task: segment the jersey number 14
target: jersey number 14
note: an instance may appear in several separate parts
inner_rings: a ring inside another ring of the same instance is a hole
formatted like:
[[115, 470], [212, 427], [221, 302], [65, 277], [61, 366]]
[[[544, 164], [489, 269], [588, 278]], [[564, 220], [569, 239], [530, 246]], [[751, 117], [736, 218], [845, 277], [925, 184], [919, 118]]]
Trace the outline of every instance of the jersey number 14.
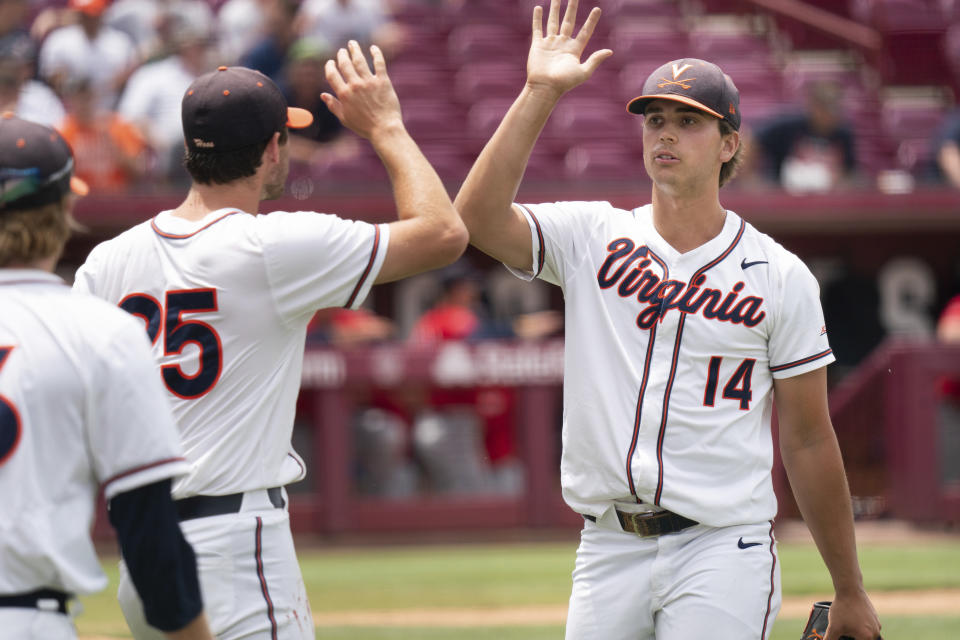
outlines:
[[122, 309], [144, 320], [148, 336], [154, 345], [162, 331], [163, 337], [163, 352], [165, 356], [179, 355], [190, 342], [199, 348], [199, 366], [194, 374], [188, 375], [182, 370], [179, 363], [161, 365], [162, 379], [169, 391], [180, 398], [193, 399], [204, 395], [214, 387], [219, 378], [222, 367], [222, 348], [220, 338], [215, 329], [208, 324], [195, 319], [184, 320], [183, 313], [217, 311], [216, 289], [193, 289], [166, 292], [164, 305], [150, 295], [141, 293], [132, 294], [124, 298], [119, 304]]
[[[722, 397], [739, 401], [741, 410], [748, 410], [752, 395], [751, 385], [753, 368], [756, 360], [748, 358], [743, 361], [730, 377], [723, 388]], [[712, 356], [709, 363], [707, 378], [704, 395], [704, 406], [713, 407], [715, 402], [715, 398], [718, 385], [720, 368], [723, 358], [719, 356]]]

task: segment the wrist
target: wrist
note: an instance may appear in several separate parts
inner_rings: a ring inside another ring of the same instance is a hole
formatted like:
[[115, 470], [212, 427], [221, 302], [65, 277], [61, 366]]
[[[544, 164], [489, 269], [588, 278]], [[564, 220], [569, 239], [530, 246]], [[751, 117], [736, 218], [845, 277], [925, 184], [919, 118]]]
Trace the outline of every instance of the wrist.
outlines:
[[525, 85], [522, 94], [537, 102], [542, 103], [552, 109], [562, 96], [564, 92], [556, 87], [546, 84], [534, 82], [528, 80]]
[[372, 129], [370, 135], [371, 142], [375, 143], [380, 141], [384, 141], [396, 138], [396, 137], [406, 135], [406, 130], [401, 118], [397, 118], [385, 122]]
[[847, 595], [854, 595], [862, 593], [865, 591], [862, 580], [862, 575], [858, 571], [857, 575], [853, 575], [840, 579], [833, 580], [835, 593], [839, 597]]

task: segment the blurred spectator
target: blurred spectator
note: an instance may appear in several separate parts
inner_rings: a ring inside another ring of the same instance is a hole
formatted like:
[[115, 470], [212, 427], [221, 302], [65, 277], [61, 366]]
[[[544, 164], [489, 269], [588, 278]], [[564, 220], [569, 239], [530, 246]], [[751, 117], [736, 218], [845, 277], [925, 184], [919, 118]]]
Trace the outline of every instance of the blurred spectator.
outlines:
[[952, 298], [947, 304], [940, 316], [937, 325], [937, 339], [943, 343], [960, 344], [960, 294]]
[[290, 161], [320, 170], [331, 162], [357, 154], [361, 150], [357, 138], [352, 135], [342, 135], [346, 131], [338, 119], [327, 107], [320, 97], [322, 93], [329, 90], [323, 68], [331, 53], [325, 42], [310, 38], [303, 38], [296, 41], [289, 49], [284, 81], [279, 85], [290, 105], [309, 110], [315, 118], [309, 127], [290, 131]]
[[148, 60], [157, 54], [163, 47], [157, 28], [161, 17], [161, 8], [159, 0], [116, 0], [107, 9], [104, 14], [104, 23], [127, 34], [134, 43], [142, 60]]
[[932, 144], [935, 154], [936, 168], [939, 172], [939, 178], [955, 188], [960, 189], [960, 108], [948, 115], [935, 136]]
[[123, 94], [117, 110], [120, 116], [137, 127], [154, 154], [156, 165], [153, 170], [158, 176], [175, 183], [186, 182], [188, 178], [182, 166], [183, 150], [183, 133], [181, 119], [181, 101], [184, 93], [195, 78], [211, 69], [210, 50], [210, 22], [205, 22], [201, 16], [187, 5], [170, 8], [165, 16], [163, 30], [172, 55], [144, 65], [131, 76]]
[[[293, 23], [298, 7], [296, 0], [272, 0], [263, 8], [262, 35], [253, 41], [253, 45], [239, 59], [239, 65], [258, 70], [268, 76], [280, 85], [283, 81], [283, 73], [291, 46], [297, 38]], [[324, 52], [328, 51], [328, 47], [324, 47]]]
[[342, 348], [348, 348], [380, 342], [394, 337], [396, 333], [396, 325], [389, 319], [378, 315], [366, 309], [329, 308], [318, 310], [308, 327], [308, 344], [327, 344]]
[[32, 40], [26, 33], [15, 30], [0, 38], [0, 111], [10, 111], [22, 118], [53, 127], [59, 127], [65, 116], [65, 110], [60, 100], [49, 86], [33, 78], [34, 60], [36, 50]]
[[[489, 492], [515, 494], [523, 489], [523, 468], [516, 455], [514, 427], [515, 388], [493, 386], [489, 387], [436, 387], [428, 392], [428, 408], [421, 411], [414, 420], [413, 437], [414, 449], [425, 468], [434, 490], [442, 492]], [[440, 271], [440, 294], [435, 303], [415, 324], [410, 335], [410, 342], [423, 345], [434, 345], [444, 342], [510, 336], [509, 330], [489, 321], [481, 305], [481, 277], [465, 257]]]
[[0, 38], [15, 33], [27, 34], [27, 22], [30, 6], [29, 0], [0, 0]]
[[480, 298], [480, 277], [464, 258], [439, 271], [440, 285], [440, 294], [433, 306], [423, 314], [411, 330], [410, 340], [422, 344], [434, 344], [447, 340], [464, 340], [473, 338], [480, 333], [482, 322], [478, 310]]
[[122, 119], [115, 113], [99, 106], [90, 82], [84, 79], [74, 79], [65, 83], [65, 98], [68, 108], [68, 114], [61, 128], [61, 133], [73, 149], [76, 163], [76, 173], [94, 192], [114, 192], [127, 189], [141, 177], [145, 169], [145, 154], [146, 144], [136, 128]]
[[62, 82], [70, 77], [81, 77], [90, 78], [101, 105], [111, 109], [115, 106], [118, 93], [140, 60], [135, 45], [126, 34], [104, 23], [103, 16], [109, 0], [69, 0], [67, 19], [74, 19], [76, 23], [55, 29], [44, 40], [39, 56], [39, 69], [41, 77], [59, 92]]
[[[270, 14], [278, 4], [289, 4], [289, 0], [228, 0], [220, 6], [216, 16], [216, 30], [219, 46], [219, 50], [225, 64], [229, 65], [236, 64], [262, 39]], [[269, 76], [274, 77], [256, 66], [257, 69]]]
[[759, 126], [754, 137], [757, 149], [762, 155], [760, 169], [768, 179], [790, 191], [826, 191], [853, 179], [856, 168], [853, 130], [845, 120], [841, 101], [842, 89], [835, 82], [814, 82], [808, 87], [805, 111], [778, 116]]
[[[938, 412], [939, 444], [938, 448], [941, 485], [945, 487], [960, 487], [960, 378], [945, 376], [939, 382], [939, 397]], [[938, 319], [937, 328], [937, 339], [943, 344], [960, 345], [960, 295], [956, 295], [949, 301]]]
[[365, 52], [371, 44], [377, 44], [388, 58], [396, 52], [402, 39], [402, 28], [390, 20], [383, 0], [303, 0], [298, 17], [298, 30], [302, 36], [318, 38], [329, 43], [335, 51], [352, 39], [358, 41]]

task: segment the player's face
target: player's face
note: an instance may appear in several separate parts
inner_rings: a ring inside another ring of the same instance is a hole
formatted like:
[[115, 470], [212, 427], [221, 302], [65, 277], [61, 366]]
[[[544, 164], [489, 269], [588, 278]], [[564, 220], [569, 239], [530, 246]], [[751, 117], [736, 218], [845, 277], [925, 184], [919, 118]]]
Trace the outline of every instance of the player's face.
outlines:
[[279, 158], [277, 163], [271, 166], [263, 187], [263, 199], [277, 199], [283, 195], [289, 171], [289, 138], [286, 144], [278, 145], [279, 149]]
[[686, 191], [702, 189], [705, 184], [717, 185], [721, 165], [732, 157], [730, 140], [725, 140], [719, 129], [717, 118], [704, 112], [675, 101], [665, 100], [654, 100], [645, 109], [643, 129], [644, 163], [647, 172], [657, 187], [679, 195]]

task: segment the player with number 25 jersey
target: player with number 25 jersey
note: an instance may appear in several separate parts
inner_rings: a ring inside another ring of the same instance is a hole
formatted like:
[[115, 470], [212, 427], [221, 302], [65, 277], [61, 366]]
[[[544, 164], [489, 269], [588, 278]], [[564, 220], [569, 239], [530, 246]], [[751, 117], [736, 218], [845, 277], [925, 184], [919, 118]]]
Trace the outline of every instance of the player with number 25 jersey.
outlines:
[[[313, 212], [256, 213], [262, 199], [281, 195], [289, 167], [288, 128], [309, 125], [310, 112], [289, 108], [276, 85], [258, 72], [241, 67], [223, 67], [197, 79], [183, 98], [183, 119], [187, 149], [185, 164], [193, 179], [191, 190], [178, 208], [164, 212], [94, 249], [76, 275], [75, 288], [109, 300], [142, 320], [172, 405], [191, 471], [174, 485], [173, 494], [182, 528], [197, 553], [203, 595], [210, 614], [211, 629], [220, 640], [257, 637], [285, 640], [314, 638], [313, 623], [290, 532], [285, 485], [303, 478], [306, 471], [291, 442], [308, 323], [318, 309], [332, 307], [358, 308], [375, 284], [442, 266], [458, 258], [467, 244], [467, 233], [439, 179], [403, 127], [398, 104], [380, 52], [374, 48], [374, 73], [355, 41], [327, 66], [328, 81], [341, 98], [324, 94], [329, 107], [348, 126], [371, 141], [393, 179], [400, 221], [376, 225]], [[136, 596], [122, 570], [119, 599], [127, 621], [137, 640], [157, 637], [143, 619]]]

